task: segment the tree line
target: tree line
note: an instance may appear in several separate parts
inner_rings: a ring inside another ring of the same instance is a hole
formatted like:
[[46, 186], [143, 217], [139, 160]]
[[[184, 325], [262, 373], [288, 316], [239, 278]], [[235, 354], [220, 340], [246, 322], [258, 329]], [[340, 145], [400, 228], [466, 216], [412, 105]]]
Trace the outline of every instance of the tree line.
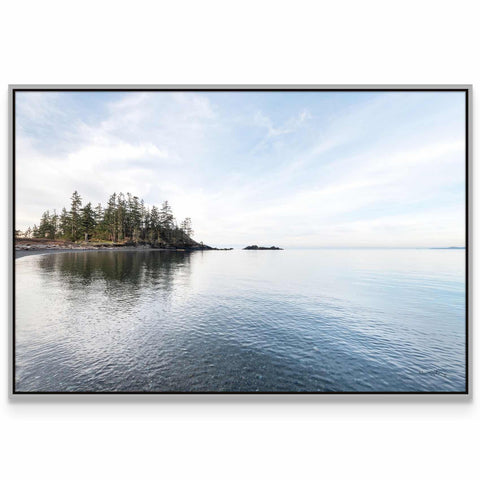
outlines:
[[193, 234], [192, 223], [188, 216], [178, 225], [168, 201], [163, 202], [161, 207], [146, 207], [143, 200], [130, 194], [115, 193], [110, 196], [105, 207], [99, 203], [95, 207], [89, 202], [83, 205], [81, 195], [76, 191], [72, 194], [69, 211], [64, 207], [59, 215], [54, 209], [52, 212], [48, 210], [43, 213], [38, 226], [27, 229], [24, 236], [38, 238], [63, 239], [72, 241], [87, 240], [107, 240], [113, 242], [143, 242], [155, 244], [162, 244], [191, 243]]

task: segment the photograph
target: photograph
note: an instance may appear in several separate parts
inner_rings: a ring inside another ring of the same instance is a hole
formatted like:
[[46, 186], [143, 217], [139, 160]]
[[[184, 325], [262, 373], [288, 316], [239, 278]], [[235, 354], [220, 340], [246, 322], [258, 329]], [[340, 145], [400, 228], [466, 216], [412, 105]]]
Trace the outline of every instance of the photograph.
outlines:
[[11, 394], [469, 394], [468, 371], [469, 105], [471, 93], [469, 86], [66, 86], [10, 86], [12, 253]]

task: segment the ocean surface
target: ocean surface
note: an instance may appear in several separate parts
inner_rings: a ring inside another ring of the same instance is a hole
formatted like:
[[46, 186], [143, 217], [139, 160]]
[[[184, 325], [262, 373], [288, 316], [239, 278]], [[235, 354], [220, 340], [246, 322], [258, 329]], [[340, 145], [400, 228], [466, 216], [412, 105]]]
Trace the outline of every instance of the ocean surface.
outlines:
[[15, 371], [16, 391], [23, 392], [339, 392], [444, 392], [465, 390], [465, 250], [391, 249], [321, 249], [317, 250], [168, 252], [154, 251], [76, 252], [29, 256], [16, 260]]

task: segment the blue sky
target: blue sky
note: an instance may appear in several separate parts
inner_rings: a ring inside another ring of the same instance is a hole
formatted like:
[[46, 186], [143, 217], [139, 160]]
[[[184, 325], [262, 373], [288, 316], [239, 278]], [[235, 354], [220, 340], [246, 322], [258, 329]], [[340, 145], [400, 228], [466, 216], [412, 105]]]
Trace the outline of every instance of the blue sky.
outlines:
[[465, 183], [465, 102], [463, 92], [65, 92], [16, 92], [16, 188], [17, 228], [23, 229], [37, 223], [44, 210], [67, 206], [73, 189], [93, 203], [105, 203], [110, 193], [122, 191], [141, 196], [149, 206], [169, 199], [177, 219], [192, 218], [196, 239], [215, 246], [262, 244], [288, 247], [347, 246], [372, 246], [395, 247], [464, 245]]

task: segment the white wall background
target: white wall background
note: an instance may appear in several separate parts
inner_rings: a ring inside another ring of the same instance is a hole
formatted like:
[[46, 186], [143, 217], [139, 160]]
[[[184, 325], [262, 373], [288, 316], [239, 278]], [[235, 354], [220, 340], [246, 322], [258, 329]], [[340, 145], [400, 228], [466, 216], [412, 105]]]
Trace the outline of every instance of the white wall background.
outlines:
[[[1, 240], [2, 301], [0, 391], [0, 473], [3, 478], [27, 479], [166, 478], [366, 478], [373, 479], [438, 478], [471, 478], [478, 469], [478, 439], [480, 428], [479, 399], [387, 398], [308, 397], [136, 398], [83, 399], [61, 398], [54, 401], [14, 401], [7, 399], [7, 206], [7, 83], [332, 83], [471, 83], [479, 85], [478, 18], [474, 1], [455, 2], [407, 0], [395, 3], [382, 1], [273, 1], [245, 0], [235, 3], [223, 1], [90, 1], [74, 2], [25, 0], [3, 4], [0, 25], [0, 120], [3, 234]], [[474, 384], [479, 383], [478, 362], [474, 363]], [[478, 346], [478, 328], [473, 332]], [[479, 130], [474, 122], [475, 139]]]

